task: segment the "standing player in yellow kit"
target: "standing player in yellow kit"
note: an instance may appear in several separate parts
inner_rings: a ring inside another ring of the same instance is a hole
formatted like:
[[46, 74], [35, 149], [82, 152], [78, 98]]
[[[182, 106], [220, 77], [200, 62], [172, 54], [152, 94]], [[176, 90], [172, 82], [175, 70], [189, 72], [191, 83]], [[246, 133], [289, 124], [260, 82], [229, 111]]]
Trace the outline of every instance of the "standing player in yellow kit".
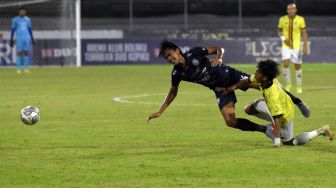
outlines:
[[[297, 11], [296, 4], [292, 3], [287, 6], [287, 11], [288, 15], [282, 16], [279, 21], [278, 28], [278, 34], [282, 41], [282, 57], [284, 69], [283, 73], [287, 84], [285, 88], [288, 92], [292, 88], [291, 79], [289, 66], [290, 62], [295, 63], [296, 75], [296, 93], [302, 93], [302, 71], [301, 67], [302, 61], [302, 54], [307, 56], [308, 51], [307, 36], [305, 20], [302, 16], [296, 15]], [[301, 52], [301, 36], [303, 40], [303, 48]]]

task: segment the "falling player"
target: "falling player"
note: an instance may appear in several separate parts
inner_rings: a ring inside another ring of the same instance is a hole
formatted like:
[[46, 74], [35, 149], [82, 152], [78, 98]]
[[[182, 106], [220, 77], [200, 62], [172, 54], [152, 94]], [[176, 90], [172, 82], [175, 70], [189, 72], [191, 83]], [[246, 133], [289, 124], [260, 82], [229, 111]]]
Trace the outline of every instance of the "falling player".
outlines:
[[301, 66], [302, 62], [301, 47], [301, 35], [303, 39], [303, 55], [307, 55], [308, 51], [308, 39], [306, 30], [306, 26], [304, 18], [298, 15], [296, 15], [297, 11], [296, 4], [292, 3], [287, 6], [287, 11], [288, 15], [283, 16], [279, 19], [278, 30], [278, 34], [282, 41], [282, 56], [284, 71], [283, 71], [286, 83], [287, 84], [285, 88], [288, 92], [292, 88], [290, 72], [289, 66], [290, 62], [294, 63], [296, 71], [296, 93], [302, 93], [302, 71]]
[[31, 22], [30, 18], [26, 16], [26, 10], [22, 5], [19, 9], [19, 15], [13, 18], [11, 31], [10, 46], [13, 47], [14, 45], [14, 35], [16, 32], [16, 45], [17, 55], [16, 59], [17, 73], [21, 75], [21, 60], [23, 61], [24, 67], [24, 71], [25, 73], [29, 73], [28, 66], [29, 58], [29, 54], [31, 46], [31, 40], [34, 45], [34, 40], [32, 30]]
[[[206, 86], [215, 92], [219, 108], [227, 126], [245, 131], [256, 131], [264, 133], [266, 132], [266, 127], [262, 125], [259, 125], [243, 118], [236, 118], [235, 113], [235, 104], [237, 101], [234, 91], [223, 96], [221, 92], [215, 91], [215, 87], [229, 87], [243, 79], [247, 79], [250, 75], [223, 64], [222, 60], [224, 52], [224, 48], [214, 47], [210, 47], [206, 48], [198, 47], [193, 48], [184, 53], [181, 50], [176, 44], [165, 40], [161, 43], [160, 56], [165, 58], [169, 62], [174, 65], [171, 77], [172, 77], [170, 90], [161, 106], [160, 110], [152, 114], [148, 118], [148, 120], [159, 117], [176, 97], [178, 92], [178, 86], [181, 81], [185, 81], [197, 83]], [[305, 116], [309, 116], [309, 109], [299, 99], [295, 98], [298, 102], [298, 106]], [[216, 58], [211, 61], [205, 56], [212, 54], [216, 54]], [[249, 88], [247, 87], [241, 89], [246, 90]]]
[[328, 124], [318, 129], [308, 132], [304, 132], [294, 138], [293, 133], [294, 105], [290, 97], [283, 89], [276, 77], [279, 75], [278, 64], [271, 60], [259, 61], [255, 74], [251, 76], [248, 80], [241, 80], [240, 82], [233, 85], [228, 88], [216, 88], [217, 91], [221, 91], [224, 94], [234, 91], [235, 89], [244, 88], [248, 85], [253, 86], [251, 83], [256, 83], [255, 88], [261, 90], [264, 99], [260, 99], [245, 107], [245, 111], [247, 114], [256, 116], [260, 118], [273, 123], [267, 126], [266, 135], [274, 140], [274, 146], [279, 147], [281, 144], [281, 140], [284, 145], [302, 145], [307, 143], [314, 138], [320, 135], [328, 136], [331, 141], [333, 140], [333, 135]]

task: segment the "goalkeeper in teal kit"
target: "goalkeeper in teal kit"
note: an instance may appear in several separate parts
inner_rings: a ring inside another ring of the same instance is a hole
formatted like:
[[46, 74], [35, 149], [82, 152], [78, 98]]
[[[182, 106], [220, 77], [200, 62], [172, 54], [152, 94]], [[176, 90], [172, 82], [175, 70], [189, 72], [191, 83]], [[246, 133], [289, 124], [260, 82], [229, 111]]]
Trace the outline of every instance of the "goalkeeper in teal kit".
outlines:
[[21, 63], [23, 62], [24, 67], [24, 71], [25, 73], [29, 73], [28, 67], [29, 59], [29, 53], [31, 49], [31, 41], [34, 45], [33, 32], [32, 34], [31, 22], [30, 18], [26, 16], [26, 10], [22, 5], [19, 9], [19, 15], [13, 18], [12, 22], [11, 35], [10, 44], [12, 48], [14, 45], [14, 35], [16, 32], [16, 46], [17, 54], [16, 61], [17, 73], [21, 75]]

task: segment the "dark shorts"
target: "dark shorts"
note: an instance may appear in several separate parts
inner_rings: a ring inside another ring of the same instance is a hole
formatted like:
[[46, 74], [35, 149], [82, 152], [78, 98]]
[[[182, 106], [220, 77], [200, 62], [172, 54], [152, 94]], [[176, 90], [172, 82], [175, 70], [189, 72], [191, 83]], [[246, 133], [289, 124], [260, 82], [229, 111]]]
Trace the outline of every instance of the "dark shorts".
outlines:
[[220, 110], [229, 103], [231, 102], [236, 103], [237, 101], [237, 100], [236, 96], [234, 92], [232, 92], [226, 95], [221, 94], [223, 93], [215, 92], [216, 97], [218, 106]]
[[[219, 87], [222, 87], [227, 88], [237, 83], [241, 80], [247, 79], [251, 76], [250, 75], [244, 72], [239, 71], [234, 69], [232, 69], [230, 73], [228, 74], [230, 74], [229, 78], [230, 78], [226, 84], [222, 84], [224, 85]], [[220, 92], [218, 92], [214, 91], [216, 96], [218, 106], [220, 110], [229, 103], [231, 102], [235, 103], [238, 101], [234, 92], [232, 92], [226, 95], [224, 95]], [[245, 91], [249, 88], [247, 87], [243, 88], [240, 89], [244, 91]]]

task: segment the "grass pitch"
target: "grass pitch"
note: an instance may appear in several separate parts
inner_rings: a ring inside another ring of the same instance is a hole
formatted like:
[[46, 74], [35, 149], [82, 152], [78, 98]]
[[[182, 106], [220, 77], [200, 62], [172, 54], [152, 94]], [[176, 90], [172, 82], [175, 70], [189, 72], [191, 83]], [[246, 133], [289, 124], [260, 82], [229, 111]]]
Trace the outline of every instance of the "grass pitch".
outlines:
[[[226, 126], [216, 104], [215, 95], [208, 89], [199, 85], [182, 82], [176, 99], [161, 117], [147, 124], [145, 120], [150, 113], [158, 110], [163, 99], [170, 86], [170, 74], [172, 67], [167, 65], [160, 66], [124, 66], [65, 68], [35, 68], [30, 75], [16, 75], [14, 69], [0, 69], [0, 187], [170, 187], [326, 187], [334, 187], [336, 176], [336, 145], [321, 136], [307, 145], [298, 147], [283, 147], [276, 149], [271, 147], [272, 143], [266, 136], [260, 133], [243, 132]], [[304, 93], [299, 95], [311, 108], [312, 116], [307, 119], [302, 117], [296, 108], [295, 134], [320, 127], [324, 124], [329, 124], [336, 132], [335, 115], [336, 88], [335, 81], [336, 64], [312, 64], [303, 66], [304, 86]], [[31, 127], [23, 125], [19, 118], [20, 109], [27, 105], [37, 106], [41, 112], [41, 121], [36, 125]], [[238, 91], [237, 117], [244, 117], [260, 123], [266, 123], [253, 117], [249, 117], [243, 113], [243, 106], [256, 98], [261, 97], [259, 92], [251, 90], [247, 92]], [[241, 70], [251, 73], [256, 65], [231, 65]], [[114, 101], [115, 97], [119, 97], [119, 102]]]

